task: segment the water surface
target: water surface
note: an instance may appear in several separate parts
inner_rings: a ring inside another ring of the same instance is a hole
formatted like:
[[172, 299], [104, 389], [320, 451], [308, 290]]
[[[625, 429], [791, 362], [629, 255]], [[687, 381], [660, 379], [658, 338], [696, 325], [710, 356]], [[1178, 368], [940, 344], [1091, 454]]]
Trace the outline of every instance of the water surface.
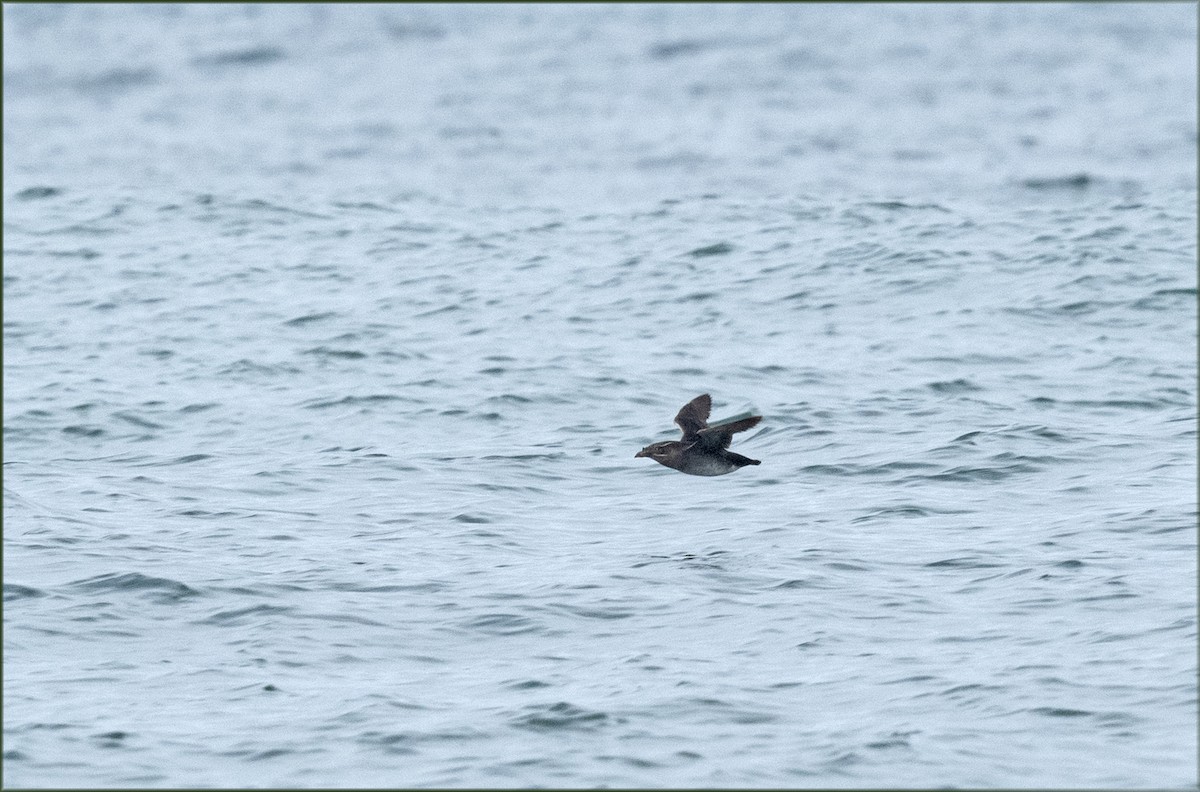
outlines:
[[[4, 10], [4, 780], [7, 786], [858, 787], [1195, 787], [1196, 779], [1196, 21], [1194, 5], [800, 5], [752, 6], [6, 6]], [[647, 443], [676, 436], [670, 417], [699, 392], [712, 393], [715, 419], [753, 410], [765, 419], [733, 448], [764, 463], [721, 478], [687, 477], [632, 455]]]

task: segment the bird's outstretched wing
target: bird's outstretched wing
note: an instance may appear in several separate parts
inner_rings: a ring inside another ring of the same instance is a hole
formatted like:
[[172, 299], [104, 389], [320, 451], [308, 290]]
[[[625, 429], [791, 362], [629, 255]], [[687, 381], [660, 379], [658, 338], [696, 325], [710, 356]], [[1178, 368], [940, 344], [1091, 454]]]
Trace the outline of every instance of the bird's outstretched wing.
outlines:
[[711, 398], [709, 394], [702, 394], [692, 400], [682, 408], [673, 420], [683, 431], [682, 441], [687, 442], [696, 441], [699, 432], [707, 426], [707, 419], [711, 410]]
[[753, 416], [737, 420], [704, 428], [698, 431], [697, 435], [702, 447], [713, 449], [726, 449], [730, 445], [733, 434], [747, 430], [755, 426], [762, 420], [762, 416]]

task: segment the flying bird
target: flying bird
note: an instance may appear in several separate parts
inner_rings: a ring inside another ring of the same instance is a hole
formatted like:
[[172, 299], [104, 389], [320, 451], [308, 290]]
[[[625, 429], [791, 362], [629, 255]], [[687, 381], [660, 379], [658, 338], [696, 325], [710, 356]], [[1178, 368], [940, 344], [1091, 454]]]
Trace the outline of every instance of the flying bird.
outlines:
[[747, 465], [758, 465], [762, 462], [727, 450], [734, 434], [752, 428], [762, 420], [762, 416], [751, 416], [711, 426], [707, 424], [712, 402], [709, 394], [702, 394], [692, 400], [681, 409], [674, 420], [683, 432], [682, 440], [657, 442], [647, 446], [637, 453], [634, 458], [648, 457], [663, 465], [691, 475], [712, 476], [727, 474]]

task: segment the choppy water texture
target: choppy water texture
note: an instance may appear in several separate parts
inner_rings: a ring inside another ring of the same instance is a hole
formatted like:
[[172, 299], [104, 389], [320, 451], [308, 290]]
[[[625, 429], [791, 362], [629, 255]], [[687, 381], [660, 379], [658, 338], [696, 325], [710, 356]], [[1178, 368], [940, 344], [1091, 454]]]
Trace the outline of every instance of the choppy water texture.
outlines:
[[[4, 6], [4, 781], [7, 786], [764, 786], [1179, 787], [1196, 785], [1196, 9], [1194, 5], [800, 6]], [[674, 436], [671, 416], [699, 392], [712, 393], [717, 418], [754, 409], [766, 418], [733, 447], [763, 463], [720, 478], [689, 478], [632, 455], [647, 442]]]

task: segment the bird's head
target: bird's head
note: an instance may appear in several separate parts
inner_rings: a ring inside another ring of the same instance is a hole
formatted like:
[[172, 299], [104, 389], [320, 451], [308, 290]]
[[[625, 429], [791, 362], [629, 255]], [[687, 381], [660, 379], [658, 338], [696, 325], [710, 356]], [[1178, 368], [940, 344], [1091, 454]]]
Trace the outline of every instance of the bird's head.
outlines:
[[680, 444], [676, 441], [664, 441], [649, 445], [644, 448], [635, 454], [635, 458], [644, 457], [648, 457], [660, 461], [673, 457], [676, 447]]

